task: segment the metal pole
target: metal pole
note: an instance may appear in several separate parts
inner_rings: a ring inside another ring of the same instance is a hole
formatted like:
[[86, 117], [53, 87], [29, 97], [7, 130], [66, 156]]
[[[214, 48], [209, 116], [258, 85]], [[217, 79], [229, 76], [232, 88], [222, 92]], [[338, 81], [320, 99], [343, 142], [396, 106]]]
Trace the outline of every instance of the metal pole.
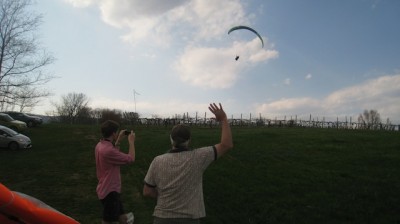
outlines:
[[136, 94], [139, 95], [141, 95], [139, 93], [134, 90], [136, 89], [133, 90], [134, 98], [135, 112], [136, 115]]

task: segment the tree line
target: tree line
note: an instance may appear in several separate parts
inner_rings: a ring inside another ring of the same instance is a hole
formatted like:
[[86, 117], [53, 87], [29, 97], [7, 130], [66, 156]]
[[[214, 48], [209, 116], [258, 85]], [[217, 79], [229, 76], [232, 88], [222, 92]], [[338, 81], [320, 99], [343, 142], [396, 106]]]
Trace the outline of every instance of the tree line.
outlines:
[[[141, 118], [139, 113], [133, 112], [128, 112], [115, 109], [99, 108], [93, 109], [88, 106], [89, 100], [85, 94], [81, 93], [70, 93], [61, 97], [60, 103], [53, 103], [56, 109], [56, 113], [57, 121], [65, 123], [71, 123], [90, 124], [102, 122], [106, 120], [111, 119], [123, 124], [140, 125], [174, 125], [180, 123], [185, 123], [191, 125], [213, 125], [217, 123], [210, 118], [202, 117], [198, 116], [192, 117], [187, 113], [166, 118], [161, 118], [155, 115], [151, 118]], [[347, 129], [392, 130], [397, 126], [392, 124], [388, 118], [384, 125], [377, 110], [365, 110], [358, 115], [357, 122], [352, 121], [346, 122], [318, 120], [311, 119], [311, 114], [309, 120], [304, 120], [290, 119], [288, 120], [268, 119], [260, 117], [251, 119], [233, 118], [229, 119], [231, 124], [235, 126], [257, 126], [302, 127], [334, 128]]]

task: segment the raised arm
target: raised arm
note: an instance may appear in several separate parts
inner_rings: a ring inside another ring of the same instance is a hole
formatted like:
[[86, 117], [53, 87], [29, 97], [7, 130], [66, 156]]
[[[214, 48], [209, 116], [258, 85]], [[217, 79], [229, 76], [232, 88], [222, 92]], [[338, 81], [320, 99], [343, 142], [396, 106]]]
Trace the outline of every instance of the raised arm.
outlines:
[[211, 103], [213, 104], [210, 104], [209, 109], [215, 116], [216, 120], [220, 122], [221, 124], [221, 138], [220, 143], [219, 143], [215, 145], [217, 152], [217, 154], [218, 158], [222, 156], [232, 148], [233, 148], [233, 144], [231, 130], [226, 114], [223, 109], [221, 103], [219, 103], [219, 108], [215, 103]]
[[[131, 129], [131, 132], [128, 136], [129, 149], [128, 153], [132, 158], [132, 162], [136, 161], [135, 160], [135, 137], [136, 139], [135, 134]], [[122, 139], [124, 139], [126, 135], [125, 136], [125, 131], [127, 130], [121, 130], [115, 143], [116, 146], [119, 146]]]
[[136, 155], [135, 150], [135, 139], [136, 139], [135, 134], [132, 129], [131, 132], [128, 136], [129, 148], [129, 152], [128, 152], [131, 156], [133, 160], [134, 162], [136, 158], [135, 153]]

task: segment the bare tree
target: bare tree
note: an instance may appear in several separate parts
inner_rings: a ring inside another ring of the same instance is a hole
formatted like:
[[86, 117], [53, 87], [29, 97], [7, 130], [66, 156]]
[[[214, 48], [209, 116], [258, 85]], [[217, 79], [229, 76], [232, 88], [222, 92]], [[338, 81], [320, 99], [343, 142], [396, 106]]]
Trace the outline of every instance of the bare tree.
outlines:
[[61, 102], [60, 104], [54, 103], [53, 104], [56, 108], [57, 113], [60, 117], [61, 121], [72, 123], [76, 122], [78, 118], [83, 118], [81, 117], [85, 115], [90, 116], [90, 108], [88, 108], [89, 99], [88, 98], [85, 94], [81, 93], [70, 93], [61, 97]]
[[102, 109], [101, 112], [101, 122], [103, 122], [107, 120], [113, 120], [121, 124], [122, 118], [122, 111], [117, 109]]
[[[35, 98], [34, 102], [50, 94], [46, 91], [37, 91], [39, 86], [43, 85], [55, 77], [46, 74], [45, 67], [53, 62], [54, 58], [44, 50], [38, 41], [36, 33], [42, 21], [42, 16], [32, 12], [32, 0], [0, 0], [0, 107], [10, 104], [14, 104], [22, 99], [26, 99], [30, 97]], [[29, 87], [36, 94], [26, 95], [21, 98], [21, 90]]]
[[14, 102], [12, 105], [13, 107], [18, 106], [19, 108], [19, 112], [29, 111], [40, 103], [41, 99], [45, 96], [51, 95], [51, 93], [43, 89], [39, 89], [38, 87], [34, 86], [27, 86], [29, 87], [18, 89], [19, 90], [15, 92]]
[[381, 120], [380, 115], [377, 110], [364, 110], [364, 112], [358, 116], [358, 121], [364, 128], [369, 129], [376, 129], [378, 125], [382, 124], [381, 123]]
[[122, 115], [124, 120], [125, 121], [129, 124], [133, 125], [138, 124], [139, 120], [139, 114], [136, 112], [130, 112], [125, 111]]

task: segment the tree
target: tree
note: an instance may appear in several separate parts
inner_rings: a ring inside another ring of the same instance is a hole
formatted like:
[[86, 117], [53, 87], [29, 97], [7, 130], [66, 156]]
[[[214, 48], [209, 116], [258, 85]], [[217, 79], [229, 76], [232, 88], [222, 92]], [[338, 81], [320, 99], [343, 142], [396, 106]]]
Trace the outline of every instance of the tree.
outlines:
[[122, 118], [122, 112], [120, 110], [114, 109], [102, 109], [101, 112], [101, 122], [103, 122], [107, 120], [112, 120], [118, 122], [120, 124], [121, 124]]
[[90, 108], [88, 108], [89, 99], [88, 98], [85, 94], [81, 93], [70, 93], [61, 97], [61, 102], [60, 104], [54, 103], [53, 104], [56, 108], [57, 113], [60, 117], [61, 121], [66, 122], [72, 123], [76, 123], [79, 119], [77, 118], [82, 119], [86, 116], [90, 116]]
[[[0, 0], [0, 105], [1, 109], [10, 104], [20, 106], [21, 99], [26, 102], [27, 99], [36, 99], [30, 102], [38, 102], [39, 99], [49, 96], [50, 93], [46, 91], [39, 91], [40, 87], [55, 77], [46, 74], [45, 67], [53, 62], [54, 58], [49, 54], [45, 50], [38, 41], [36, 33], [42, 21], [42, 16], [34, 13], [30, 7], [32, 4], [32, 0]], [[21, 89], [27, 89], [28, 88], [35, 93], [21, 97]]]
[[139, 114], [135, 112], [130, 112], [125, 111], [122, 115], [124, 120], [125, 121], [129, 124], [133, 125], [138, 124], [139, 120]]
[[19, 108], [19, 112], [28, 111], [32, 108], [36, 106], [40, 103], [42, 97], [44, 96], [51, 95], [51, 93], [50, 93], [45, 90], [38, 89], [37, 87], [33, 86], [28, 86], [28, 87], [20, 89], [19, 90], [15, 92], [14, 103], [10, 105], [13, 107], [18, 106]]
[[364, 110], [364, 112], [358, 116], [358, 121], [364, 128], [369, 129], [376, 129], [379, 124], [381, 124], [381, 120], [380, 115], [377, 110]]

